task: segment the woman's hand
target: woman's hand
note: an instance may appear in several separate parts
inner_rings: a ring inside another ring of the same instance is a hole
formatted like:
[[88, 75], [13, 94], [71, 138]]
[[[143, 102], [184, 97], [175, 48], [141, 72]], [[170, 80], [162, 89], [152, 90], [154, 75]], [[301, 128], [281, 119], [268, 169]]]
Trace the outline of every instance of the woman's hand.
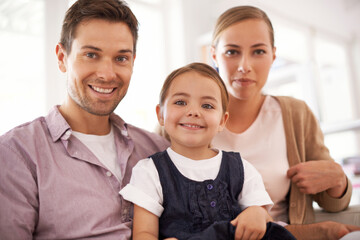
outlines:
[[360, 231], [360, 226], [348, 225], [340, 223], [329, 221], [324, 222], [320, 222], [311, 224], [297, 225], [288, 225], [284, 227], [289, 231], [299, 240], [315, 240], [322, 239], [333, 240], [337, 240], [350, 233], [354, 231]]
[[347, 178], [340, 165], [335, 162], [326, 160], [319, 160], [317, 161], [310, 161], [298, 164], [292, 167], [287, 171], [287, 175], [293, 183], [295, 183], [301, 192], [307, 194], [314, 194], [325, 191], [332, 197], [336, 198], [340, 198], [344, 193], [347, 187]]
[[256, 239], [261, 239], [265, 235], [267, 222], [272, 221], [272, 219], [265, 208], [258, 206], [252, 206], [247, 208], [242, 212], [233, 220], [231, 221], [231, 225], [236, 226], [235, 240]]

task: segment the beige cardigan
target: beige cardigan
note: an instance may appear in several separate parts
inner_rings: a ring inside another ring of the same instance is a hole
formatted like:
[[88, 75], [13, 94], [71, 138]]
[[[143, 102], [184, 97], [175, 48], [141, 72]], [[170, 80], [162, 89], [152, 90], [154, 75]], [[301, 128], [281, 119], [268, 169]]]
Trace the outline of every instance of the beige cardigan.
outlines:
[[[277, 96], [273, 96], [279, 103], [281, 108], [286, 138], [287, 154], [289, 165], [292, 166], [302, 162], [313, 160], [326, 160], [333, 161], [329, 153], [329, 151], [324, 144], [324, 137], [317, 120], [308, 106], [302, 101], [291, 97]], [[344, 210], [349, 204], [351, 198], [352, 190], [351, 183], [348, 178], [348, 184], [346, 192], [342, 197], [338, 199], [330, 197], [326, 192], [322, 192], [315, 195], [307, 195], [300, 192], [294, 183], [292, 182], [289, 197], [289, 220], [291, 224], [297, 224], [312, 223], [314, 220], [314, 211], [312, 205], [312, 201], [314, 200], [325, 210], [329, 212], [338, 212]]]

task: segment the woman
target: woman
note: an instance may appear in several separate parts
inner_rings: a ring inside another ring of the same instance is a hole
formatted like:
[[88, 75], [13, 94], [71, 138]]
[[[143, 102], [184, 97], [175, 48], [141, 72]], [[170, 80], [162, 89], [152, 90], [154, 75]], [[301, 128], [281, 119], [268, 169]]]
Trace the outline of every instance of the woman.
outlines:
[[[213, 36], [212, 49], [212, 57], [220, 75], [223, 79], [230, 95], [229, 110], [230, 117], [226, 125], [226, 129], [217, 135], [212, 143], [215, 147], [229, 151], [239, 151], [244, 159], [252, 163], [262, 175], [266, 187], [275, 205], [270, 213], [275, 220], [293, 224], [302, 224], [314, 222], [312, 203], [313, 199], [327, 211], [336, 212], [344, 210], [349, 204], [352, 191], [351, 185], [340, 165], [334, 162], [323, 142], [323, 136], [317, 120], [304, 102], [290, 97], [283, 97], [267, 96], [262, 93], [262, 89], [266, 83], [269, 71], [275, 58], [274, 33], [272, 25], [266, 14], [260, 9], [249, 6], [242, 6], [229, 9], [220, 16], [216, 24]], [[339, 237], [349, 232], [348, 226], [331, 222], [306, 225], [307, 230], [300, 234], [301, 226], [288, 225], [287, 227], [296, 237], [309, 239], [317, 234], [330, 237]], [[308, 238], [301, 235], [308, 233]]]

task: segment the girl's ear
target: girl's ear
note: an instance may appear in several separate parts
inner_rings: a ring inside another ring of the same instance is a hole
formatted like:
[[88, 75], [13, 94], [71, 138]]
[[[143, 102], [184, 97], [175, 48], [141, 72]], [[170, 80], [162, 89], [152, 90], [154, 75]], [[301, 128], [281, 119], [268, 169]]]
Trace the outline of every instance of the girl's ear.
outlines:
[[163, 111], [160, 105], [158, 104], [156, 107], [156, 112], [159, 124], [162, 126], [164, 126], [164, 122]]
[[219, 125], [218, 132], [221, 132], [224, 128], [229, 117], [229, 113], [228, 112], [224, 112], [226, 113], [224, 114], [221, 121]]

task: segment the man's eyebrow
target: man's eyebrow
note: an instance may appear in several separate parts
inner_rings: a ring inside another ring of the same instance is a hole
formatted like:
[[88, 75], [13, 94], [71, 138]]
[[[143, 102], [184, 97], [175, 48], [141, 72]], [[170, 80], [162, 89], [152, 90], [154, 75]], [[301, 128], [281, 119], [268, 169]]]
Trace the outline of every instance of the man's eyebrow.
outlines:
[[[82, 49], [89, 49], [101, 52], [103, 50], [99, 48], [91, 45], [85, 45], [80, 48]], [[132, 55], [133, 51], [130, 49], [122, 49], [117, 52], [119, 53], [131, 53]]]
[[97, 51], [103, 51], [101, 49], [91, 45], [84, 45], [86, 46], [82, 46], [81, 49], [91, 49]]

